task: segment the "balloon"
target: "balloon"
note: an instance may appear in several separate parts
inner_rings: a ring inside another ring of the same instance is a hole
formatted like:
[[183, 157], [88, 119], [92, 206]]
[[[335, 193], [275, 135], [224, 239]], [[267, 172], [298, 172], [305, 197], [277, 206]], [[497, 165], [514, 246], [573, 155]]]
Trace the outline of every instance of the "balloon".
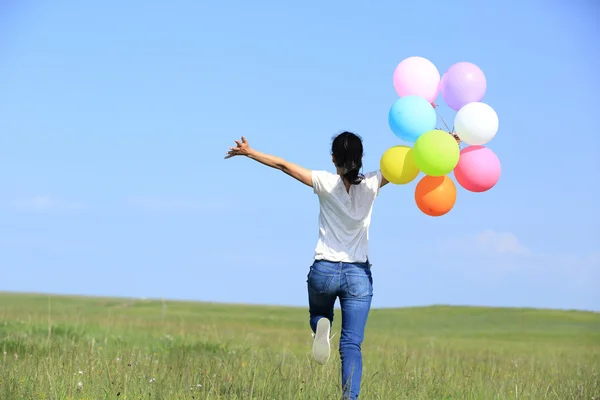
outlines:
[[440, 74], [438, 70], [432, 62], [425, 58], [421, 57], [410, 57], [405, 59], [397, 65], [393, 75], [393, 82], [395, 90], [400, 97], [411, 95], [416, 95], [425, 98], [431, 104], [437, 97], [439, 92]]
[[441, 216], [449, 212], [455, 206], [457, 193], [455, 183], [447, 176], [441, 176], [437, 177], [429, 176], [424, 176], [418, 183], [415, 189], [415, 201], [419, 209], [425, 214], [429, 216]]
[[483, 99], [486, 92], [486, 79], [482, 70], [474, 64], [467, 62], [460, 62], [451, 66], [444, 74], [440, 82], [440, 90], [443, 98], [450, 108], [457, 111], [467, 104], [473, 102], [477, 102]]
[[481, 102], [474, 102], [466, 105], [459, 110], [456, 115], [454, 121], [455, 131], [458, 137], [464, 142], [471, 145], [481, 145], [485, 144], [495, 137], [499, 127], [499, 122], [497, 114], [491, 106]]
[[454, 175], [458, 183], [467, 190], [473, 192], [484, 192], [492, 188], [498, 182], [501, 172], [501, 167], [499, 159], [492, 150], [483, 146], [470, 146], [463, 149], [458, 163], [454, 171]]
[[435, 110], [428, 102], [425, 98], [417, 96], [406, 96], [397, 100], [392, 106], [389, 112], [388, 119], [389, 124], [392, 131], [397, 137], [406, 142], [415, 142], [420, 135], [434, 128], [437, 121]]
[[407, 146], [398, 145], [390, 148], [385, 151], [380, 161], [380, 168], [383, 176], [390, 182], [394, 184], [406, 184], [414, 180], [420, 172], [415, 164], [413, 156], [413, 149]]
[[415, 143], [413, 152], [414, 154], [415, 163], [420, 170], [427, 175], [434, 176], [442, 176], [451, 172], [458, 163], [460, 155], [460, 149], [454, 137], [445, 131], [437, 130], [431, 130], [420, 136]]

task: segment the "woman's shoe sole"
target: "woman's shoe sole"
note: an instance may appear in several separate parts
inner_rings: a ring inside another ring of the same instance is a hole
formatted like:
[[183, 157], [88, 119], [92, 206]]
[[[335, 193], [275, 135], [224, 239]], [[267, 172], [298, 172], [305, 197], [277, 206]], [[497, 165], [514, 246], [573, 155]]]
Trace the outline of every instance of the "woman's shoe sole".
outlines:
[[318, 364], [323, 365], [327, 362], [330, 356], [330, 321], [326, 318], [321, 318], [317, 324], [316, 331], [314, 339], [313, 348], [313, 355], [315, 360]]

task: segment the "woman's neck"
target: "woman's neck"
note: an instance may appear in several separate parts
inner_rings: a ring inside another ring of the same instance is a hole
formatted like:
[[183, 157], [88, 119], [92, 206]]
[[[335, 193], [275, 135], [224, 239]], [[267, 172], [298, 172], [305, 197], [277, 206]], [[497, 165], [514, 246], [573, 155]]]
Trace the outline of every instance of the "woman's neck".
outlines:
[[337, 168], [336, 171], [342, 180], [347, 192], [349, 193], [351, 185], [343, 176], [343, 171], [339, 168]]

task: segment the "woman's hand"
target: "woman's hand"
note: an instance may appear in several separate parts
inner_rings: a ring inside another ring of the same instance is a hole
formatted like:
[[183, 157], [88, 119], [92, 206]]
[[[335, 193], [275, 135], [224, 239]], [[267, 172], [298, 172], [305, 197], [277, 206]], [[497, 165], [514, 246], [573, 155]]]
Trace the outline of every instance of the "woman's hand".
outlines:
[[457, 135], [457, 134], [453, 132], [451, 133], [454, 138], [459, 145], [461, 144], [461, 140]]
[[225, 159], [227, 159], [236, 156], [247, 156], [251, 153], [251, 149], [246, 138], [243, 135], [241, 138], [241, 142], [237, 140], [234, 140], [238, 147], [231, 147], [229, 151], [226, 154]]

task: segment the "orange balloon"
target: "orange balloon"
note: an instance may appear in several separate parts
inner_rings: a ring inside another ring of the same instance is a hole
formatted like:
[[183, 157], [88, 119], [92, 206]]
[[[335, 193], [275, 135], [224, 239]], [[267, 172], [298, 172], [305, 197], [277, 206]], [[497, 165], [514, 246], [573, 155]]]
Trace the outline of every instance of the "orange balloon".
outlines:
[[424, 176], [418, 183], [415, 190], [415, 200], [418, 207], [424, 214], [431, 216], [441, 216], [449, 212], [455, 204], [457, 195], [456, 187], [453, 181], [447, 176]]

